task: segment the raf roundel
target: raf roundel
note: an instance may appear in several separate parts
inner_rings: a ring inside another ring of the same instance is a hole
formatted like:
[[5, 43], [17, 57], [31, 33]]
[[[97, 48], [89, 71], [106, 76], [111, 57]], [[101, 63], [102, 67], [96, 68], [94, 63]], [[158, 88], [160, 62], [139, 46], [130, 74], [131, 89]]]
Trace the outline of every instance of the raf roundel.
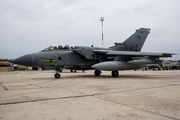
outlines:
[[57, 58], [60, 60], [62, 60], [62, 58], [60, 57]]

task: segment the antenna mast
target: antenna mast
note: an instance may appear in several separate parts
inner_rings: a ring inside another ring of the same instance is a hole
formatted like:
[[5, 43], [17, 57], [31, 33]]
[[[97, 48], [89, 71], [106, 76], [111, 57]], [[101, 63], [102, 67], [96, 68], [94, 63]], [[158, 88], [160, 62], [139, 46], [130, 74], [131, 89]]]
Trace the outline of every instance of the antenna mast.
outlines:
[[100, 17], [100, 21], [102, 21], [102, 49], [103, 47], [103, 43], [104, 45], [103, 40], [103, 25], [104, 17]]

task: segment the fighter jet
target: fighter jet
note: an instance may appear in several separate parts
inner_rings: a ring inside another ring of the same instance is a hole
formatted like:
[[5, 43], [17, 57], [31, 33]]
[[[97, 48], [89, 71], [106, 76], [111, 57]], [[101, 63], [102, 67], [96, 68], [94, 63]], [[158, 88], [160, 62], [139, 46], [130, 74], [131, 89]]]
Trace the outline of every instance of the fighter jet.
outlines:
[[57, 71], [54, 75], [55, 78], [59, 78], [62, 76], [58, 73], [64, 68], [72, 70], [86, 70], [95, 69], [94, 73], [96, 77], [97, 76], [100, 76], [101, 72], [100, 70], [103, 70], [112, 71], [112, 76], [114, 77], [118, 77], [119, 73], [118, 71], [123, 70], [130, 70], [135, 69], [135, 70], [145, 66], [148, 64], [156, 64], [160, 62], [159, 57], [170, 57], [174, 54], [168, 53], [156, 53], [140, 52], [147, 37], [150, 32], [150, 28], [140, 28], [133, 34], [122, 43], [115, 43], [115, 45], [111, 47], [107, 48], [90, 47], [86, 46], [71, 46], [67, 45], [63, 46], [62, 45], [54, 46], [47, 47], [47, 48], [37, 53], [28, 54], [20, 57], [11, 61], [13, 63], [28, 66], [39, 66], [43, 68], [44, 69], [54, 69]]
[[179, 61], [175, 61], [169, 60], [171, 61], [165, 61], [165, 59], [162, 63], [162, 67], [167, 70], [171, 70], [169, 69], [174, 70], [175, 70], [179, 69], [180, 71], [180, 59]]

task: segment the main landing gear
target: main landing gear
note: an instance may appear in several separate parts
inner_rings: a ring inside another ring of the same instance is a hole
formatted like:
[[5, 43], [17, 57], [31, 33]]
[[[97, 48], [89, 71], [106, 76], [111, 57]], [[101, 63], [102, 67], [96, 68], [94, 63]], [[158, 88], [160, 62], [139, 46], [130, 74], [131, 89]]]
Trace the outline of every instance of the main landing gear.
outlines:
[[[71, 71], [72, 74], [73, 72], [73, 70], [69, 70]], [[76, 70], [74, 70], [74, 73], [76, 73]]]
[[58, 79], [62, 76], [57, 72], [62, 72], [62, 70], [58, 69], [56, 69], [56, 74], [54, 74], [54, 76], [57, 80]]
[[101, 71], [96, 69], [94, 72], [95, 77], [96, 76], [100, 76], [101, 72]]
[[113, 77], [118, 77], [119, 73], [118, 71], [112, 71], [112, 73], [111, 73]]
[[[112, 73], [112, 77], [118, 77], [119, 76], [119, 72], [117, 71], [112, 71], [111, 75]], [[101, 72], [101, 71], [96, 69], [94, 72], [95, 77], [96, 76], [100, 76]]]

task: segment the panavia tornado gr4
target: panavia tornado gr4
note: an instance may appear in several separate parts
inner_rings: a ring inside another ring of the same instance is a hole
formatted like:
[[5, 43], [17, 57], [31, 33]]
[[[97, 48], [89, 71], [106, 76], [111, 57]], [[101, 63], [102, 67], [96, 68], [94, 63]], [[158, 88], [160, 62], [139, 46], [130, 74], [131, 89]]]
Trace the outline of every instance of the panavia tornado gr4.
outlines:
[[169, 53], [158, 53], [144, 52], [140, 52], [147, 37], [150, 32], [150, 29], [146, 28], [141, 28], [138, 30], [122, 43], [115, 43], [115, 46], [114, 46], [107, 48], [88, 47], [86, 46], [71, 46], [67, 45], [63, 46], [61, 45], [55, 46], [51, 46], [37, 53], [28, 54], [20, 57], [11, 61], [13, 63], [22, 65], [27, 66], [39, 66], [43, 68], [44, 69], [54, 69], [57, 71], [54, 75], [55, 78], [59, 78], [62, 76], [58, 73], [64, 68], [72, 70], [86, 70], [95, 69], [94, 73], [96, 77], [97, 76], [100, 76], [101, 72], [100, 70], [112, 71], [112, 76], [114, 77], [118, 77], [119, 73], [118, 71], [125, 70], [135, 70], [143, 67], [147, 65], [148, 64], [159, 64], [163, 61], [159, 60], [159, 57], [172, 57], [173, 54]]

